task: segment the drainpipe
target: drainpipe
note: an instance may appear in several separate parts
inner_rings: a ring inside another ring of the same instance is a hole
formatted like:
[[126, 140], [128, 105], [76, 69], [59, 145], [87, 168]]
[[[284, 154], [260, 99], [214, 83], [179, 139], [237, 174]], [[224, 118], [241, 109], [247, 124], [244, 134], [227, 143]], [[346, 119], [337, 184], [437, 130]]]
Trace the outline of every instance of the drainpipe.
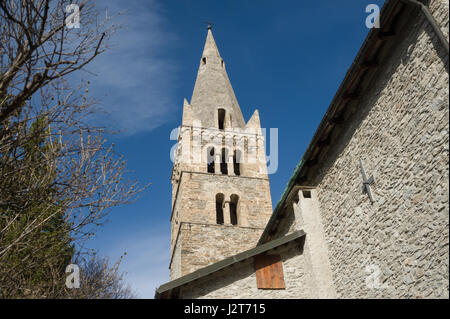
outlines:
[[448, 56], [449, 53], [449, 44], [442, 31], [434, 18], [431, 14], [428, 7], [422, 3], [418, 1], [414, 0], [399, 0], [402, 1], [402, 2], [420, 7], [426, 18], [432, 27], [434, 31], [447, 53]]

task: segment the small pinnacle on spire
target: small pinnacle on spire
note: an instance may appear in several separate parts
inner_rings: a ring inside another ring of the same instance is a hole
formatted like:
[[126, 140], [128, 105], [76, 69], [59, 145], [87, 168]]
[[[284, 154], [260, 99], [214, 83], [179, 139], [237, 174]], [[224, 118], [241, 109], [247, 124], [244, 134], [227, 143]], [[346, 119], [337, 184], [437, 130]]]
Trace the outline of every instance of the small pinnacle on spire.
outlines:
[[212, 30], [212, 23], [208, 21], [209, 22], [205, 22], [208, 24], [207, 29], [208, 30]]

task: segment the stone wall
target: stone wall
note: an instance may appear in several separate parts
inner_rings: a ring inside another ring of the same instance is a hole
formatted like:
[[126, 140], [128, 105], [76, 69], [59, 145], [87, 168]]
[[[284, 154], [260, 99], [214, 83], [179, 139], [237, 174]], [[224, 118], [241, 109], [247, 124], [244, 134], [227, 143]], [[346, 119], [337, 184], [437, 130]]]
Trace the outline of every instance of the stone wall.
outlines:
[[181, 275], [185, 275], [238, 253], [255, 247], [263, 229], [259, 229], [244, 227], [238, 227], [229, 225], [203, 224], [187, 223], [182, 223], [176, 251], [179, 245], [182, 252], [181, 259]]
[[173, 280], [182, 276], [181, 261], [181, 244], [177, 245], [178, 239], [177, 239], [175, 243], [175, 246], [171, 258], [169, 266], [170, 272], [170, 280]]
[[254, 268], [254, 259], [252, 258], [222, 270], [216, 272], [208, 276], [182, 287], [180, 294], [181, 298], [228, 298], [232, 299], [273, 298], [310, 298], [314, 295], [310, 287], [310, 279], [304, 264], [304, 258], [299, 249], [299, 244], [297, 240], [289, 244], [270, 251], [269, 254], [280, 254], [282, 258], [283, 270], [286, 289], [278, 290], [272, 290], [258, 289], [256, 283], [256, 276]]
[[[180, 259], [173, 259], [170, 267], [178, 267], [181, 271], [171, 270], [171, 279], [176, 274], [184, 275], [195, 270], [255, 246], [271, 214], [271, 203], [269, 181], [265, 179], [204, 173], [183, 172], [180, 181], [180, 189], [175, 203], [172, 221], [172, 238], [171, 245], [173, 254], [177, 244], [181, 255]], [[237, 211], [237, 225], [231, 225], [229, 204], [227, 202], [223, 210], [224, 218], [224, 225], [218, 225], [216, 219], [216, 196], [219, 192], [224, 195], [226, 201], [230, 200], [231, 195], [235, 194], [239, 196]], [[181, 261], [182, 266], [173, 264]]]
[[434, 0], [429, 2], [429, 8], [432, 15], [441, 27], [441, 29], [448, 42], [449, 38], [449, 5], [448, 1], [442, 0]]
[[309, 287], [314, 292], [313, 296], [316, 298], [327, 299], [334, 299], [337, 297], [330, 266], [329, 256], [320, 209], [320, 205], [316, 188], [296, 186], [286, 200], [283, 211], [280, 214], [280, 220], [275, 231], [266, 235], [263, 243], [282, 237], [295, 231], [304, 231], [306, 234], [303, 246], [303, 257], [305, 270], [308, 272], [310, 281]]
[[[172, 186], [171, 247], [171, 280], [180, 276], [255, 246], [272, 212], [272, 205], [264, 151], [264, 138], [259, 127], [259, 115], [256, 111], [245, 128], [228, 128], [221, 130], [214, 128], [202, 128], [195, 118], [191, 126], [182, 126], [175, 151], [174, 168], [172, 174]], [[219, 193], [223, 198], [223, 225], [218, 225], [216, 210], [216, 197]], [[237, 197], [237, 225], [232, 225], [230, 202], [235, 202]], [[208, 154], [211, 147], [214, 147], [214, 172], [208, 172]], [[227, 174], [221, 173], [222, 148], [228, 149], [228, 155], [225, 159], [228, 170]], [[239, 171], [234, 169], [233, 156], [235, 151], [241, 152]]]
[[[270, 195], [269, 181], [265, 179], [249, 178], [216, 174], [212, 174], [190, 173], [183, 173], [181, 184], [182, 191], [179, 198], [180, 204], [178, 216], [180, 221], [185, 221], [212, 224], [216, 223], [216, 194], [223, 193], [226, 201], [230, 199], [231, 194], [239, 195], [238, 208], [238, 225], [245, 227], [264, 228], [271, 213], [272, 209]], [[225, 204], [224, 211], [225, 224], [229, 224], [229, 205]]]
[[[449, 129], [448, 59], [422, 12], [395, 36], [398, 42], [378, 70], [378, 75], [360, 101], [357, 113], [345, 124], [345, 128], [337, 143], [321, 160], [321, 170], [313, 185], [317, 185], [320, 207], [334, 283], [339, 298], [448, 298], [449, 277]], [[443, 1], [432, 1], [430, 6], [435, 17], [448, 36], [448, 3]], [[375, 204], [371, 204], [367, 195], [362, 193], [362, 178], [358, 159], [363, 161], [368, 176], [374, 175], [376, 183], [372, 187]]]

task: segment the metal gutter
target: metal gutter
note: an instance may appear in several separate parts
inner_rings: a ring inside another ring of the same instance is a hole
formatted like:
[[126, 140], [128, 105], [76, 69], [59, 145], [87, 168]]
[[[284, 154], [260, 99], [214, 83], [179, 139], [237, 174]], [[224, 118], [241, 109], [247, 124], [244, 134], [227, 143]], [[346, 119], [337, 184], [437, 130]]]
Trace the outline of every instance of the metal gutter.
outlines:
[[306, 235], [303, 230], [299, 230], [288, 235], [269, 242], [265, 244], [257, 246], [254, 248], [235, 255], [198, 270], [162, 285], [155, 291], [155, 299], [160, 299], [164, 293], [168, 293], [169, 291], [197, 280], [227, 267], [255, 256], [300, 238]]

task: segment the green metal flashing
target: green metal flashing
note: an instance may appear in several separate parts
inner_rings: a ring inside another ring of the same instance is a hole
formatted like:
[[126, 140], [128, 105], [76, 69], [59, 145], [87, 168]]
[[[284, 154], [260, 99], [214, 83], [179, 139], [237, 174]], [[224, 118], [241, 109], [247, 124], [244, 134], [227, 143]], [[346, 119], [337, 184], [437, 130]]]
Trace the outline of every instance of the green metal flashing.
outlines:
[[156, 300], [160, 298], [162, 294], [171, 290], [199, 279], [215, 272], [252, 257], [270, 250], [287, 243], [305, 236], [305, 232], [303, 230], [299, 230], [288, 235], [277, 239], [243, 252], [222, 260], [218, 262], [198, 270], [162, 285], [156, 290], [155, 296]]

